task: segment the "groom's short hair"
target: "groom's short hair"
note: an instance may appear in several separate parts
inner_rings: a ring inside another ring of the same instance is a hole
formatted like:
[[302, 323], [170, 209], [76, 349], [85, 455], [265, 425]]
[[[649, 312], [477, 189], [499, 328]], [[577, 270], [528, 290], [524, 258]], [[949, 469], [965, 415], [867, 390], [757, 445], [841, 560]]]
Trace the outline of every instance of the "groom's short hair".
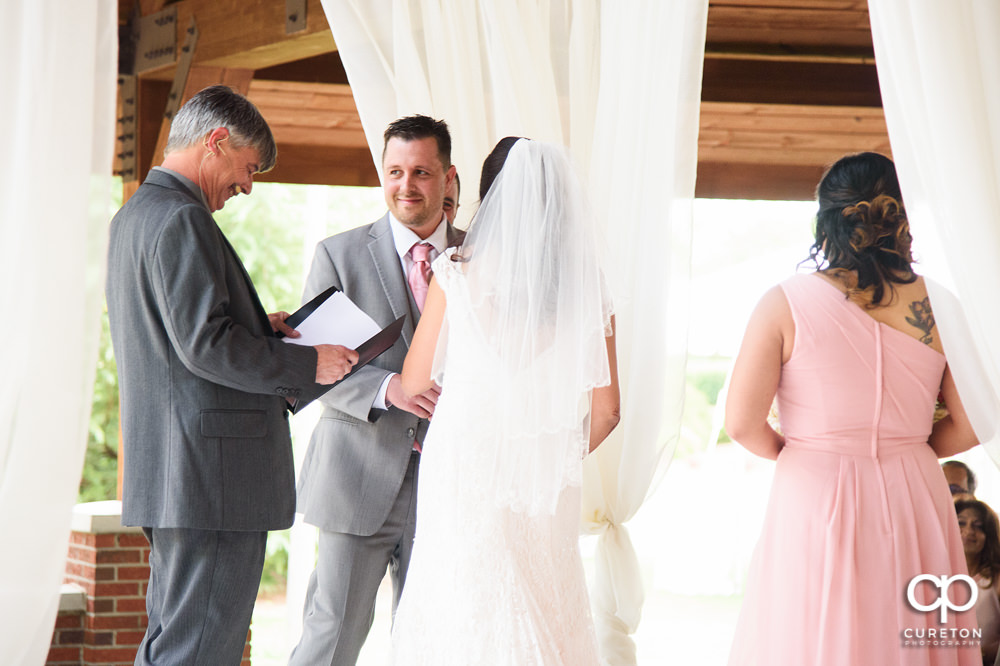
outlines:
[[447, 170], [451, 165], [451, 138], [447, 123], [443, 120], [436, 120], [430, 117], [420, 114], [400, 118], [390, 123], [384, 133], [383, 160], [388, 142], [392, 138], [396, 138], [406, 141], [410, 141], [428, 138], [435, 138], [438, 148], [438, 154], [442, 164]]

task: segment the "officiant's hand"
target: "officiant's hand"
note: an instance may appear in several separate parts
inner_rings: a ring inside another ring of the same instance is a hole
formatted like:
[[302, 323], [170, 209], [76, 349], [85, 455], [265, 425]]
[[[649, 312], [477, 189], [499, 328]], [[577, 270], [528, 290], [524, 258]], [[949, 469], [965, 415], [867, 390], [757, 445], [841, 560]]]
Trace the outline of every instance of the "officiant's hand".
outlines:
[[394, 406], [416, 415], [421, 418], [430, 418], [433, 414], [440, 392], [440, 387], [434, 384], [427, 391], [410, 397], [402, 388], [400, 377], [397, 373], [389, 381], [386, 391], [386, 400], [389, 406]]
[[344, 377], [358, 361], [359, 355], [356, 351], [340, 345], [321, 344], [314, 347], [317, 351], [316, 384], [332, 384]]
[[286, 324], [285, 321], [290, 315], [284, 311], [277, 312], [268, 314], [268, 319], [272, 329], [276, 333], [281, 333], [290, 338], [295, 338], [300, 337], [300, 333]]

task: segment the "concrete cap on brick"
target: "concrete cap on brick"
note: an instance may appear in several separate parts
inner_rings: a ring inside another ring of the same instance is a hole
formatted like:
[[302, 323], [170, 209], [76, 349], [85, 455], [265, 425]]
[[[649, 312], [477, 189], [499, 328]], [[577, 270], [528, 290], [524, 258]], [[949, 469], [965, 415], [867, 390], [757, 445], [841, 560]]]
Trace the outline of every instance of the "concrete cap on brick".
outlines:
[[59, 612], [81, 612], [86, 610], [87, 604], [87, 599], [86, 592], [83, 587], [74, 583], [65, 583], [61, 585], [60, 593]]
[[141, 533], [141, 527], [126, 527], [121, 524], [121, 502], [117, 500], [108, 500], [75, 505], [73, 512], [71, 529], [76, 532], [93, 534], [116, 533]]

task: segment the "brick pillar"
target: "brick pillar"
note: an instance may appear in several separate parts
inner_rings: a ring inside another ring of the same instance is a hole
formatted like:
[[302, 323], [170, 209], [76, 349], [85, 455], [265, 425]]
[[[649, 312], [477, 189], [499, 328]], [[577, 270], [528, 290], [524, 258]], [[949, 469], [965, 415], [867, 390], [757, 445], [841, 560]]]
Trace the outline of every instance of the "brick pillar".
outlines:
[[[120, 520], [121, 510], [118, 500], [77, 505], [74, 512], [65, 581], [72, 586], [65, 586], [48, 659], [47, 666], [77, 664], [109, 666], [131, 666], [146, 628], [145, 596], [149, 575], [149, 545], [140, 528], [122, 527]], [[249, 633], [241, 666], [250, 666], [250, 637]], [[81, 601], [76, 604], [65, 599], [74, 595], [72, 585]]]
[[63, 584], [61, 592], [59, 610], [46, 663], [49, 666], [76, 666], [82, 663], [82, 649], [84, 638], [84, 615], [86, 611], [86, 593], [79, 585], [71, 584]]

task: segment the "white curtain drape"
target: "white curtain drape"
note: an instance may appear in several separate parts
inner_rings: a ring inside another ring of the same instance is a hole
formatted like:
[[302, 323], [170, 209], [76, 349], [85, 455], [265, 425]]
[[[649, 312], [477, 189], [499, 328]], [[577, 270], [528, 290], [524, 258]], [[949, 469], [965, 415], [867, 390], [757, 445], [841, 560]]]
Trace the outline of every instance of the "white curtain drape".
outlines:
[[923, 272], [936, 281], [928, 284], [932, 305], [950, 366], [974, 428], [995, 463], [1000, 464], [1000, 444], [997, 427], [1000, 410], [1000, 309], [996, 304], [1000, 284], [1000, 93], [1000, 2], [964, 0], [942, 3], [931, 0], [868, 0], [879, 79], [892, 149]]
[[72, 509], [76, 500], [85, 450], [99, 334], [114, 140], [117, 51], [117, 1], [17, 0], [0, 4], [0, 82], [0, 142], [5, 160], [0, 185], [0, 310], [7, 315], [5, 343], [0, 350], [0, 532], [7, 543], [0, 553], [0, 662], [8, 664], [43, 664], [49, 648], [65, 569]]
[[453, 135], [453, 159], [463, 180], [460, 223], [466, 222], [476, 200], [481, 162], [498, 139], [513, 134], [569, 145], [589, 183], [592, 202], [605, 225], [616, 302], [623, 405], [623, 424], [587, 463], [583, 512], [586, 531], [600, 535], [593, 600], [604, 661], [613, 664], [635, 663], [635, 648], [629, 636], [639, 623], [644, 588], [625, 523], [638, 509], [676, 442], [683, 398], [691, 221], [707, 0], [600, 2], [593, 0], [512, 1], [508, 0], [322, 0], [346, 70], [376, 164], [380, 164], [383, 129], [401, 115], [423, 113], [447, 120]]

